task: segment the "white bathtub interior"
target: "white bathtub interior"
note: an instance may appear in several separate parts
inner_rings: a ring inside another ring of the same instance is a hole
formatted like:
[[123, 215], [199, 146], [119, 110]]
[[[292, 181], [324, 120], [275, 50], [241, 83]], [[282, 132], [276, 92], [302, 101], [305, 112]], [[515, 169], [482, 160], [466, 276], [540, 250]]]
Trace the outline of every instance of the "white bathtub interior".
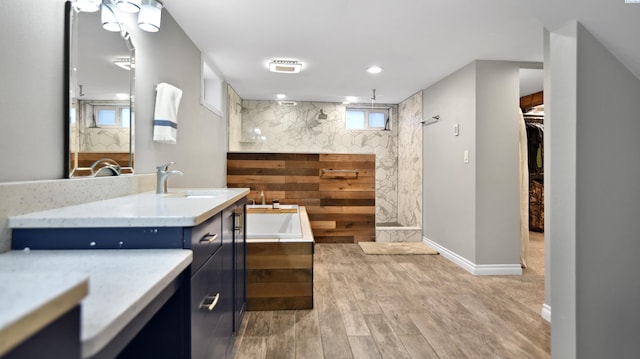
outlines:
[[275, 210], [264, 213], [253, 213], [250, 209], [268, 209], [273, 207], [270, 205], [248, 205], [246, 219], [246, 237], [248, 242], [284, 242], [313, 241], [313, 238], [307, 214], [305, 208], [297, 205], [280, 205], [280, 210], [287, 210], [296, 209], [295, 214], [288, 211], [282, 211]]

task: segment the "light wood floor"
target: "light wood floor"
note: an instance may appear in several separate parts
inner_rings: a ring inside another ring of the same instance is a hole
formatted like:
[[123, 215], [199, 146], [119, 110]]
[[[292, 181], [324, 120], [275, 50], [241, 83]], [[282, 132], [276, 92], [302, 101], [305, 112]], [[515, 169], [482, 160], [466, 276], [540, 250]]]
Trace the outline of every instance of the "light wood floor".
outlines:
[[550, 358], [550, 326], [540, 315], [543, 299], [543, 284], [542, 235], [533, 234], [531, 240], [531, 258], [523, 276], [474, 277], [439, 255], [365, 255], [357, 244], [319, 244], [315, 246], [314, 273], [314, 309], [302, 311], [279, 311], [247, 312], [235, 344], [235, 358], [267, 358], [271, 359], [300, 358], [368, 358]]

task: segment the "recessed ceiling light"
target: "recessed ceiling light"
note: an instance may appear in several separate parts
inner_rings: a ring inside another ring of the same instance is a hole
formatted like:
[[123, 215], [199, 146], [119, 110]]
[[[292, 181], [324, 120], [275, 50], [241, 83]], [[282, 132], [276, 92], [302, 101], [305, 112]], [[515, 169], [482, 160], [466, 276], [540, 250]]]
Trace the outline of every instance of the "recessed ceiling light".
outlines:
[[346, 99], [347, 102], [354, 103], [352, 102], [357, 102], [357, 97], [355, 96], [347, 96]]
[[282, 99], [286, 98], [286, 94], [278, 94], [276, 95], [277, 99], [283, 100]]
[[296, 60], [274, 59], [269, 62], [269, 68], [271, 72], [284, 73], [299, 73], [302, 67], [302, 63]]
[[383, 69], [381, 67], [377, 66], [372, 66], [368, 68], [367, 67], [367, 72], [372, 74], [376, 74], [382, 72]]

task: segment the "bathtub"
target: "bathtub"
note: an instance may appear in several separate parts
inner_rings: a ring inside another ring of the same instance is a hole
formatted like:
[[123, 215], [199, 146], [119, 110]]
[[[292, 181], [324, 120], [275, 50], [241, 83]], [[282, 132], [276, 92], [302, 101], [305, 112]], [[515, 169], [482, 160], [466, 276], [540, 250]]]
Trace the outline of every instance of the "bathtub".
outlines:
[[246, 217], [247, 259], [246, 265], [247, 273], [247, 295], [246, 310], [250, 311], [273, 310], [300, 310], [313, 308], [313, 263], [314, 241], [307, 213], [305, 207], [294, 205], [281, 205], [279, 209], [273, 209], [269, 206], [262, 205], [248, 205]]
[[273, 209], [271, 205], [248, 205], [246, 219], [246, 237], [248, 243], [255, 242], [306, 242], [313, 241], [308, 216], [304, 207], [296, 205], [280, 205], [280, 209]]

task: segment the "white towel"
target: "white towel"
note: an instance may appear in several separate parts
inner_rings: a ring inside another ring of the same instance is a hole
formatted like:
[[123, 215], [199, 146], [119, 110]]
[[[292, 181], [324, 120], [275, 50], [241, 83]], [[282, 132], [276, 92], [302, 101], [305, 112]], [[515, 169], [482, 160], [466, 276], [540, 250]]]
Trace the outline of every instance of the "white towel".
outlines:
[[183, 91], [167, 83], [159, 83], [156, 87], [157, 92], [156, 97], [153, 133], [153, 140], [159, 142], [171, 144], [176, 144], [177, 140], [177, 115], [182, 93]]

